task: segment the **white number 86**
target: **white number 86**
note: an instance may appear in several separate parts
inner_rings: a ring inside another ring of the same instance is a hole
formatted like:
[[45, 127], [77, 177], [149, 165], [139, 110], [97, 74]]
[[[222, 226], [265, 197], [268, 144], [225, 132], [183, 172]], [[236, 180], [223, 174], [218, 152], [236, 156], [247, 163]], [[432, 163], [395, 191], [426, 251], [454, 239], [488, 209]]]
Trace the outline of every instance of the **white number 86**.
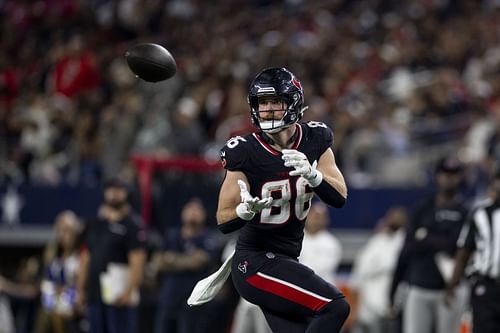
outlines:
[[[294, 212], [297, 219], [302, 220], [306, 218], [310, 209], [310, 202], [313, 196], [313, 192], [306, 192], [307, 181], [301, 177], [297, 179], [296, 188], [297, 197], [293, 200], [291, 191], [290, 180], [286, 179], [268, 182], [263, 185], [261, 193], [261, 198], [271, 197], [273, 192], [280, 192], [279, 198], [274, 200], [272, 206], [261, 211], [261, 223], [276, 224], [281, 224], [286, 222], [289, 220], [291, 213], [291, 201], [293, 201]], [[272, 214], [273, 207], [279, 209], [279, 213]]]

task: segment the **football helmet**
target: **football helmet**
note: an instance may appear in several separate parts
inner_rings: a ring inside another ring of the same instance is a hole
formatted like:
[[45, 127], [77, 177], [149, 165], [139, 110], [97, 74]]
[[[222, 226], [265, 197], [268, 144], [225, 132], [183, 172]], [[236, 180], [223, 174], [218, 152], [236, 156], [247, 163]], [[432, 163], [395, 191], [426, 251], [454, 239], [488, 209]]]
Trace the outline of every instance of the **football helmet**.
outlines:
[[[304, 112], [307, 107], [303, 107], [304, 101], [304, 92], [301, 84], [291, 72], [285, 68], [268, 68], [259, 73], [251, 83], [247, 100], [250, 107], [252, 121], [255, 126], [264, 132], [269, 133], [276, 133], [286, 128], [299, 121], [302, 117]], [[272, 120], [262, 120], [259, 113], [259, 98], [264, 97], [276, 97], [282, 99], [286, 106], [284, 110], [265, 111], [268, 112], [285, 111], [281, 119], [272, 118]]]

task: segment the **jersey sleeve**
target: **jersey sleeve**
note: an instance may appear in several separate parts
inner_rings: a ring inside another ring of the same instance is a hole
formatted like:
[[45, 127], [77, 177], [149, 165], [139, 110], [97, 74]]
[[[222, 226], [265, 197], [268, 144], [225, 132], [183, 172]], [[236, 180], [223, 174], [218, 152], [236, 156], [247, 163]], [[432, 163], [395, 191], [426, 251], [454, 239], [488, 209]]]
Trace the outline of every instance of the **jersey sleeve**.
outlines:
[[332, 130], [324, 123], [315, 121], [310, 121], [305, 124], [313, 134], [314, 140], [319, 148], [320, 156], [329, 148], [333, 145], [333, 141], [334, 139]]
[[245, 146], [247, 144], [247, 140], [240, 136], [235, 137], [227, 141], [226, 145], [220, 150], [220, 155], [222, 166], [226, 169], [232, 171], [238, 171], [242, 170], [246, 161], [247, 156]]
[[322, 155], [327, 149], [332, 147], [334, 139], [332, 130], [328, 127], [327, 127], [323, 129], [321, 134], [323, 139], [322, 138], [322, 143], [320, 146], [320, 151]]

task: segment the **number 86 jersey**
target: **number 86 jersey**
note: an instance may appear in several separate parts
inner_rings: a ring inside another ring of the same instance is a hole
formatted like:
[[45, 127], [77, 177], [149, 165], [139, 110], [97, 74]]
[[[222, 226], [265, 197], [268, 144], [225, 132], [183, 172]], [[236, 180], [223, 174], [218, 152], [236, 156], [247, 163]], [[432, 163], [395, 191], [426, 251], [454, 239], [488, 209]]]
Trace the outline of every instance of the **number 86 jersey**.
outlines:
[[[297, 176], [290, 176], [289, 172], [294, 168], [285, 167], [281, 152], [275, 150], [261, 133], [255, 133], [242, 137], [232, 137], [220, 151], [223, 168], [232, 171], [239, 171], [244, 173], [248, 180], [252, 197], [257, 196], [261, 198], [273, 197], [273, 203], [271, 207], [264, 209], [258, 214], [241, 229], [236, 249], [258, 251], [268, 251], [284, 254], [295, 258], [299, 256], [302, 244], [304, 223], [310, 209], [313, 192], [305, 180]], [[296, 124], [295, 140], [292, 148], [304, 153], [312, 165], [333, 143], [333, 132], [322, 122], [309, 122], [305, 124]]]

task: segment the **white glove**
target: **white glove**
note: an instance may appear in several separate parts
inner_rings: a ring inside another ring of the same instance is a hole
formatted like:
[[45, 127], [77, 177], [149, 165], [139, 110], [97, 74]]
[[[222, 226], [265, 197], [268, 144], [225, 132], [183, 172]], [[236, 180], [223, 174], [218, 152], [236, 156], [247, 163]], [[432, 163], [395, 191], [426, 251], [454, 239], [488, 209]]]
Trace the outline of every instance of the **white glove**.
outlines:
[[248, 191], [245, 181], [238, 180], [238, 184], [240, 188], [241, 203], [236, 207], [236, 213], [241, 219], [249, 221], [258, 213], [264, 208], [268, 208], [272, 205], [273, 199], [272, 197], [261, 199], [258, 197], [252, 197]]
[[295, 169], [289, 172], [289, 176], [300, 176], [307, 180], [311, 187], [316, 187], [320, 184], [323, 179], [322, 173], [316, 169], [317, 162], [315, 161], [313, 165], [310, 164], [305, 154], [296, 150], [292, 149], [283, 149], [282, 152], [282, 158], [286, 167], [292, 167]]

